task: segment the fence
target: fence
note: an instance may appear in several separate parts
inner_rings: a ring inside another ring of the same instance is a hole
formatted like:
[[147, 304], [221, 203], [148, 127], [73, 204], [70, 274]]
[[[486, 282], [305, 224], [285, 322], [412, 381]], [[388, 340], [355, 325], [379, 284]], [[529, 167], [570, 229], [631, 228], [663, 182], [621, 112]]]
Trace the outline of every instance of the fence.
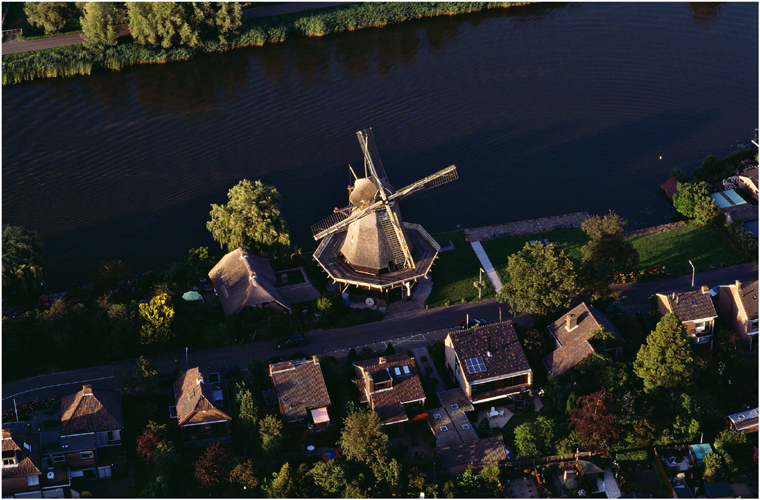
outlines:
[[3, 30], [2, 33], [2, 41], [5, 41], [7, 37], [8, 40], [12, 40], [23, 34], [23, 33], [22, 29], [15, 29], [11, 30]]
[[599, 455], [599, 453], [594, 453], [589, 451], [572, 454], [542, 457], [538, 458], [504, 462], [501, 464], [507, 467], [522, 468], [530, 468], [535, 467], [538, 465], [547, 465], [551, 463], [573, 461], [582, 458], [589, 458], [595, 455]]

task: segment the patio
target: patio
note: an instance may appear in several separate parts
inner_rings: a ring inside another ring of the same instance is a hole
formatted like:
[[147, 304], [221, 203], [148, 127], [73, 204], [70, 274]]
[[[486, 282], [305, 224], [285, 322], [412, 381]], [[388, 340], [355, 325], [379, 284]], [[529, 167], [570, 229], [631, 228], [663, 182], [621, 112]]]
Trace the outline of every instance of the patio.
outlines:
[[524, 476], [524, 477], [507, 480], [504, 486], [505, 496], [507, 498], [521, 498], [525, 499], [530, 498], [539, 498], [539, 494], [534, 479], [528, 476]]
[[508, 409], [507, 405], [497, 405], [487, 409], [477, 411], [477, 423], [486, 418], [489, 422], [490, 429], [499, 428], [503, 428], [513, 415], [513, 413]]

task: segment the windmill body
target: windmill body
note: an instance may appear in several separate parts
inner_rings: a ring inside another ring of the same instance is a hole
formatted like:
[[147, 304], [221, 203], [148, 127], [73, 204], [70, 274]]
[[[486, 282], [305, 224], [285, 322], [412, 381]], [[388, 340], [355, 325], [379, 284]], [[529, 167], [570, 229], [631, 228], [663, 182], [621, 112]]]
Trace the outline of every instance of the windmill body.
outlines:
[[405, 286], [410, 293], [412, 282], [427, 275], [440, 247], [425, 231], [421, 226], [403, 222], [399, 207], [399, 201], [414, 193], [457, 179], [456, 167], [451, 166], [401, 189], [397, 190], [389, 183], [376, 151], [370, 128], [356, 133], [364, 153], [365, 165], [365, 177], [355, 179], [354, 185], [349, 188], [349, 206], [335, 211], [331, 216], [312, 227], [315, 239], [322, 240], [314, 255], [317, 261], [336, 283], [383, 291], [396, 287]]

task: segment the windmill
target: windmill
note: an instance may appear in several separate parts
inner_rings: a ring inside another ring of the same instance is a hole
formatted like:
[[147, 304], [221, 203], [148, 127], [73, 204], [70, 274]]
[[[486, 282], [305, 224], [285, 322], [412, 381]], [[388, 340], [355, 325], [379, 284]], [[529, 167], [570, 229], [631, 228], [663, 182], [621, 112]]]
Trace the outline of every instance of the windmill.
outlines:
[[349, 206], [340, 209], [312, 227], [314, 239], [322, 241], [315, 254], [316, 259], [335, 282], [374, 289], [384, 290], [404, 285], [410, 290], [411, 282], [427, 274], [439, 249], [438, 245], [419, 225], [404, 223], [399, 208], [399, 202], [415, 194], [457, 179], [457, 171], [454, 165], [450, 166], [398, 190], [390, 184], [377, 151], [371, 128], [356, 133], [364, 156], [364, 177], [359, 178], [351, 168], [355, 184], [349, 187]]

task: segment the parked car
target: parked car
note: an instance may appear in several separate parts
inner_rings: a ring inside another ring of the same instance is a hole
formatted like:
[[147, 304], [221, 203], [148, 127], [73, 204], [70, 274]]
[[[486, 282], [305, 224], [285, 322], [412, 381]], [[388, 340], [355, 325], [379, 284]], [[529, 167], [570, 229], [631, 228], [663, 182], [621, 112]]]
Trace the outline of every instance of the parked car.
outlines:
[[301, 335], [294, 335], [287, 338], [280, 339], [277, 343], [277, 347], [280, 349], [290, 348], [291, 347], [304, 345], [306, 343], [306, 339]]
[[469, 319], [469, 321], [465, 327], [465, 321], [460, 322], [460, 329], [464, 329], [473, 328], [480, 326], [482, 326], [488, 324], [487, 320], [482, 319], [478, 319], [472, 318], [473, 319]]
[[220, 371], [221, 375], [226, 379], [230, 379], [230, 378], [238, 376], [240, 374], [240, 370], [238, 366], [236, 365], [229, 365], [224, 368]]

